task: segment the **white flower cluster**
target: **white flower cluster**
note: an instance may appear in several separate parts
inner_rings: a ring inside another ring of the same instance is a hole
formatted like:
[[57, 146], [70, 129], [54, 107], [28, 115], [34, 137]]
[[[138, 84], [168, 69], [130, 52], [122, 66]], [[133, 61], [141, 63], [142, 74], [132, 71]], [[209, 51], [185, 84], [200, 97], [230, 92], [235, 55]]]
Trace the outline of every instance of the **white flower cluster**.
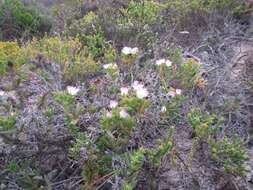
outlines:
[[170, 60], [166, 59], [160, 59], [158, 60], [157, 60], [155, 64], [159, 66], [162, 65], [166, 65], [168, 67], [172, 66], [172, 62]]
[[120, 89], [122, 97], [123, 96], [127, 95], [130, 89], [127, 87], [121, 87]]
[[134, 81], [132, 85], [132, 87], [135, 91], [136, 92], [136, 96], [141, 99], [142, 99], [148, 96], [148, 94], [149, 94], [147, 90], [144, 86], [143, 84], [142, 84], [138, 81]]
[[172, 89], [174, 90], [170, 90], [168, 93], [169, 96], [174, 97], [177, 95], [181, 95], [182, 94], [182, 90], [180, 89]]
[[116, 69], [114, 70], [118, 69], [118, 68], [117, 64], [113, 63], [111, 63], [103, 65], [103, 68], [106, 69]]
[[118, 106], [118, 102], [114, 100], [111, 100], [110, 103], [109, 107], [112, 108], [116, 108]]
[[0, 96], [4, 96], [5, 94], [5, 92], [1, 90], [0, 91]]
[[[126, 118], [131, 116], [127, 113], [127, 112], [125, 108], [120, 108], [120, 110], [119, 114], [121, 118]], [[110, 103], [109, 107], [112, 109], [117, 107], [118, 106], [118, 102], [114, 100], [111, 100]], [[112, 111], [108, 111], [106, 114], [106, 118], [107, 117], [111, 118], [112, 116]]]
[[139, 51], [140, 50], [136, 47], [133, 48], [129, 47], [124, 47], [121, 51], [122, 54], [127, 55], [136, 55]]
[[[134, 90], [136, 92], [136, 96], [141, 99], [142, 99], [148, 96], [148, 94], [149, 94], [147, 90], [144, 86], [143, 84], [138, 81], [134, 81], [132, 85], [131, 86]], [[125, 108], [120, 108], [120, 112], [119, 113], [121, 118], [125, 118], [130, 117], [130, 116]], [[128, 94], [130, 90], [130, 87], [121, 87], [120, 89], [122, 97], [123, 96], [129, 95]], [[118, 102], [114, 100], [111, 100], [109, 106], [112, 109], [117, 107], [118, 106]], [[112, 118], [112, 113], [113, 112], [109, 111], [106, 113], [106, 117]]]
[[[177, 95], [181, 95], [182, 94], [182, 90], [180, 89], [171, 89], [168, 93], [169, 96], [174, 97]], [[166, 106], [162, 106], [161, 111], [161, 113], [165, 113], [167, 110]]]
[[[141, 99], [146, 98], [148, 95], [149, 94], [147, 89], [145, 88], [143, 84], [138, 81], [134, 81], [132, 85], [131, 86], [134, 90], [136, 92], [136, 96]], [[121, 91], [121, 95], [123, 96], [128, 95], [128, 94], [130, 90], [130, 88], [128, 87], [123, 87], [119, 90]]]
[[78, 94], [77, 93], [81, 90], [79, 88], [72, 86], [67, 86], [67, 88], [66, 88], [68, 93], [74, 96]]
[[119, 113], [121, 118], [125, 118], [130, 117], [130, 116], [126, 110], [127, 109], [122, 108], [120, 111], [120, 113]]

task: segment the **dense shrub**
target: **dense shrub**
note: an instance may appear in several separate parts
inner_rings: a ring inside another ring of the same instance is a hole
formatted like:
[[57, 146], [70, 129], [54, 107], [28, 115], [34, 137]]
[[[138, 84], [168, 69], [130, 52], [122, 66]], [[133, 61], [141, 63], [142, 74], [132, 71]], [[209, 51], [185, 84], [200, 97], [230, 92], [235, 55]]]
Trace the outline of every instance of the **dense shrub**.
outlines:
[[65, 38], [61, 39], [60, 37], [45, 37], [40, 40], [34, 39], [25, 47], [24, 47], [31, 60], [32, 59], [36, 58], [38, 54], [42, 55], [46, 60], [54, 62], [60, 65], [63, 71], [65, 81], [75, 81], [78, 79], [84, 78], [86, 76], [94, 73], [98, 71], [99, 67], [98, 66], [99, 62], [95, 62], [92, 56], [87, 47], [82, 45], [82, 44], [78, 38]]
[[187, 0], [185, 1], [181, 0], [177, 0], [175, 1], [174, 1], [167, 3], [167, 6], [174, 8], [184, 14], [188, 12], [188, 13], [192, 11], [198, 11], [203, 10], [201, 11], [211, 12], [215, 10], [224, 11], [233, 15], [233, 14], [237, 14], [240, 13], [239, 10], [243, 11], [243, 8], [245, 11], [246, 7], [243, 1], [233, 0], [210, 0], [206, 1], [198, 0]]
[[24, 53], [23, 49], [18, 46], [17, 42], [1, 42], [0, 40], [0, 73], [1, 75], [8, 74], [6, 73], [12, 69], [13, 69], [13, 71], [17, 70], [19, 67], [27, 61], [27, 58]]
[[101, 19], [93, 12], [89, 12], [89, 13], [80, 19], [78, 19], [74, 20], [66, 30], [66, 34], [69, 36], [75, 37], [79, 38], [82, 44], [86, 46], [93, 57], [93, 58], [98, 59], [105, 58], [107, 62], [108, 61], [114, 61], [115, 55], [114, 49], [113, 48], [111, 44], [105, 39], [104, 32], [101, 27]]
[[41, 36], [45, 33], [49, 33], [51, 26], [51, 22], [48, 16], [42, 15], [41, 11], [39, 11], [39, 9], [34, 6], [30, 5], [25, 5], [21, 2], [18, 0], [1, 0], [0, 3], [0, 39], [5, 40], [7, 40], [19, 38], [26, 38], [31, 36], [32, 35]]

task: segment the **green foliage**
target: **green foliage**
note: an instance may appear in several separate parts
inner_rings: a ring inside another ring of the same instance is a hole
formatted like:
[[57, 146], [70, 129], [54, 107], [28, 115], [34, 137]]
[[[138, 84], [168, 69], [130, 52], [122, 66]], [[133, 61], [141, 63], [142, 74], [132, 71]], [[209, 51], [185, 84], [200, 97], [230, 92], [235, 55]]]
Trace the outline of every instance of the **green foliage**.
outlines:
[[79, 120], [80, 116], [83, 112], [83, 108], [80, 104], [75, 102], [75, 100], [74, 96], [71, 95], [66, 92], [59, 91], [61, 92], [56, 92], [53, 97], [56, 102], [63, 106], [64, 116], [64, 120], [69, 129], [70, 133], [74, 136], [78, 136], [79, 134], [79, 130], [76, 126]]
[[167, 55], [172, 63], [175, 64], [179, 65], [180, 64], [183, 62], [182, 49], [178, 48], [179, 47], [175, 47], [173, 48], [169, 48], [165, 50], [166, 55]]
[[26, 169], [20, 168], [19, 175], [17, 177], [17, 181], [18, 185], [25, 189], [30, 190], [34, 189], [38, 189], [42, 187], [43, 187], [43, 179], [39, 172], [33, 169]]
[[120, 103], [123, 107], [126, 107], [129, 112], [132, 113], [143, 113], [145, 110], [150, 104], [150, 102], [149, 101], [145, 99], [141, 99], [136, 97], [123, 97], [123, 98]]
[[55, 114], [53, 109], [51, 108], [47, 108], [44, 112], [45, 116], [49, 118], [50, 119], [52, 119], [54, 115]]
[[159, 146], [157, 148], [149, 149], [146, 150], [146, 153], [148, 160], [153, 167], [159, 167], [161, 163], [162, 158], [168, 153], [170, 152], [173, 147], [173, 141], [174, 127], [171, 127], [168, 131], [167, 137], [162, 141], [162, 139], [159, 143]]
[[25, 189], [37, 189], [41, 187], [42, 187], [43, 179], [41, 176], [38, 176], [38, 172], [33, 170], [29, 171], [23, 170], [17, 178], [18, 185], [19, 185]]
[[8, 73], [8, 69], [11, 69], [18, 70], [19, 67], [27, 61], [27, 57], [23, 54], [23, 50], [18, 46], [17, 42], [1, 42], [0, 40], [0, 74], [3, 75], [4, 75]]
[[21, 1], [17, 0], [1, 0], [0, 3], [0, 33], [2, 37], [0, 35], [0, 39], [4, 39], [8, 40], [16, 38], [26, 37], [30, 37], [32, 35], [41, 36], [50, 31], [52, 23], [48, 16], [42, 15], [40, 9], [30, 5], [24, 5]]
[[56, 92], [54, 95], [54, 100], [60, 104], [64, 106], [64, 108], [68, 108], [70, 106], [74, 104], [75, 100], [74, 96], [71, 95], [66, 92], [62, 91], [58, 91], [60, 92]]
[[120, 143], [115, 143], [116, 140], [113, 139], [112, 136], [110, 136], [105, 133], [103, 133], [97, 140], [95, 144], [96, 144], [97, 148], [101, 151], [106, 151], [104, 150], [110, 149], [112, 150], [116, 148], [119, 144]]
[[215, 115], [210, 115], [206, 113], [202, 113], [200, 109], [198, 108], [192, 108], [190, 112], [187, 115], [187, 119], [189, 124], [190, 124], [194, 131], [197, 137], [201, 139], [201, 138], [205, 138], [210, 137], [217, 128], [217, 126], [211, 126], [214, 124], [216, 118]]
[[168, 117], [169, 115], [169, 119], [174, 120], [179, 118], [180, 113], [180, 109], [179, 109], [180, 107], [186, 99], [186, 97], [181, 95], [177, 95], [171, 99], [166, 105], [166, 113], [165, 113]]
[[82, 18], [80, 19], [74, 20], [67, 29], [67, 35], [79, 38], [83, 45], [85, 45], [90, 53], [94, 59], [105, 58], [105, 61], [109, 62], [114, 61], [115, 57], [115, 51], [111, 44], [107, 42], [104, 36], [104, 34], [101, 27], [100, 18], [95, 13], [91, 11]]
[[117, 132], [120, 135], [128, 136], [130, 133], [135, 123], [133, 118], [129, 116], [130, 117], [125, 117], [125, 118], [120, 116], [120, 110], [118, 109], [113, 109], [112, 111], [112, 115], [111, 117], [107, 117], [107, 116], [102, 117], [101, 122], [102, 128], [107, 131], [113, 132]]
[[89, 12], [89, 13], [84, 16], [84, 17], [80, 19], [77, 19], [73, 20], [73, 21], [67, 29], [67, 34], [72, 35], [70, 36], [85, 35], [93, 35], [97, 33], [99, 31], [101, 31], [100, 26], [100, 21], [98, 16], [93, 12]]
[[210, 10], [215, 9], [226, 9], [230, 10], [232, 15], [238, 16], [246, 12], [246, 7], [243, 1], [233, 0], [210, 0], [205, 4], [207, 5], [203, 4]]
[[156, 43], [158, 38], [158, 34], [153, 31], [152, 32], [152, 27], [146, 27], [148, 26], [144, 27], [143, 26], [143, 31], [137, 34], [136, 38], [137, 40], [138, 46], [142, 48], [144, 50], [148, 50], [152, 48], [155, 43]]
[[140, 150], [135, 151], [130, 154], [129, 161], [129, 169], [131, 173], [138, 171], [140, 171], [141, 168], [144, 160], [145, 159], [144, 152], [141, 148]]
[[225, 171], [225, 172], [234, 174], [238, 174], [242, 175], [246, 171], [244, 167], [244, 163], [247, 158], [247, 154], [244, 145], [243, 141], [238, 137], [234, 137], [231, 139], [225, 136], [221, 140], [217, 141], [218, 142], [214, 141], [211, 143], [211, 153], [212, 157], [217, 163], [221, 164]]
[[[74, 132], [72, 131], [73, 136], [74, 134], [75, 140], [69, 150], [70, 155], [73, 159], [78, 160], [82, 160], [82, 176], [84, 177], [85, 181], [85, 186], [87, 189], [91, 188], [90, 185], [97, 177], [105, 175], [112, 171], [111, 166], [112, 158], [111, 154], [106, 154], [103, 149], [99, 144], [101, 141], [98, 140], [97, 147], [97, 149], [94, 143], [89, 139], [85, 133], [81, 132], [76, 128], [75, 127], [76, 131]], [[105, 137], [107, 136], [103, 136], [101, 137]], [[109, 140], [111, 139], [108, 139], [105, 141]]]
[[132, 54], [126, 55], [122, 53], [121, 54], [121, 59], [122, 63], [130, 65], [133, 64], [136, 59], [138, 55], [139, 54]]
[[179, 48], [173, 48], [175, 49], [169, 48], [171, 49], [166, 49], [165, 53], [169, 56], [170, 59], [166, 59], [166, 61], [169, 61], [173, 64], [170, 66], [165, 65], [167, 64], [163, 64], [159, 65], [158, 69], [160, 77], [161, 82], [165, 90], [167, 90], [168, 82], [169, 84], [172, 82], [176, 83], [179, 87], [184, 89], [188, 89], [192, 88], [196, 86], [204, 87], [206, 85], [206, 81], [199, 75], [200, 67], [201, 69], [201, 64], [195, 60], [191, 58], [184, 60], [183, 59], [182, 54], [182, 50]]
[[45, 184], [42, 175], [39, 173], [40, 172], [32, 167], [33, 164], [29, 161], [25, 159], [23, 159], [22, 162], [18, 162], [17, 160], [10, 160], [5, 167], [5, 170], [3, 171], [9, 172], [13, 175], [15, 175], [16, 185], [20, 188], [29, 190], [38, 189], [42, 188], [43, 190]]
[[95, 148], [95, 147], [88, 137], [83, 133], [79, 132], [77, 136], [75, 137], [75, 141], [72, 145], [70, 149], [70, 156], [76, 160], [82, 160], [83, 165], [82, 166], [82, 174], [85, 179], [86, 184], [87, 188], [98, 176], [102, 176], [112, 172], [111, 166], [112, 158], [111, 154], [107, 154], [103, 151]]
[[89, 142], [85, 134], [83, 133], [79, 133], [81, 132], [77, 133], [76, 137], [75, 138], [75, 142], [74, 142], [69, 150], [69, 152], [71, 156], [72, 157], [77, 160], [80, 159], [81, 155], [80, 157], [80, 150], [82, 147], [86, 147], [86, 146]]
[[126, 188], [127, 189], [133, 189], [137, 177], [139, 172], [143, 170], [143, 165], [148, 166], [153, 169], [149, 170], [145, 170], [145, 171], [144, 175], [150, 179], [148, 180], [152, 180], [150, 184], [154, 185], [153, 180], [155, 181], [156, 178], [153, 172], [153, 171], [161, 165], [161, 161], [163, 157], [171, 151], [173, 147], [173, 141], [174, 127], [171, 127], [168, 131], [168, 133], [165, 139], [159, 141], [159, 143], [157, 147], [151, 148], [142, 148], [142, 147], [137, 150], [134, 151], [126, 154], [128, 166], [127, 171], [123, 170], [124, 174], [127, 173], [126, 178], [126, 180], [123, 185], [122, 189]]
[[[211, 158], [216, 161], [220, 165], [221, 165], [225, 172], [235, 174], [244, 174], [245, 170], [244, 165], [243, 167], [244, 162], [247, 158], [246, 151], [242, 140], [238, 137], [234, 137], [230, 140], [226, 135], [220, 139], [215, 139], [215, 132], [219, 127], [222, 120], [218, 121], [214, 121], [218, 119], [216, 119], [215, 115], [211, 115], [202, 113], [200, 109], [194, 107], [187, 115], [188, 122], [193, 128], [197, 138], [194, 145], [195, 146], [199, 143], [201, 139], [205, 140], [210, 146]], [[194, 150], [196, 147], [193, 147]]]
[[202, 10], [203, 11], [210, 12], [214, 10], [215, 9], [226, 10], [230, 11], [231, 14], [235, 13], [238, 8], [241, 8], [243, 5], [245, 9], [245, 7], [243, 1], [233, 0], [209, 0], [205, 1], [199, 0], [175, 0], [177, 1], [172, 1], [167, 3], [167, 6], [171, 8], [173, 8], [177, 10], [183, 14], [193, 11], [197, 12], [198, 11]]
[[95, 62], [87, 47], [83, 46], [78, 38], [70, 38], [50, 37], [45, 37], [41, 40], [33, 39], [26, 47], [26, 52], [31, 58], [35, 58], [39, 54], [41, 54], [51, 61], [52, 61], [61, 65], [63, 70], [64, 79], [71, 82], [79, 80], [84, 78], [88, 75], [97, 72], [99, 69], [98, 62]]
[[65, 109], [65, 121], [67, 125], [69, 128], [71, 134], [75, 136], [78, 135], [79, 129], [78, 127], [77, 129], [77, 125], [79, 121], [79, 119], [80, 117], [83, 112], [83, 107], [78, 103], [76, 104], [74, 104], [69, 107], [70, 108]]
[[114, 59], [114, 54], [115, 54], [114, 50], [110, 44], [106, 42], [102, 33], [100, 32], [97, 33], [92, 35], [82, 36], [83, 43], [87, 46], [89, 51], [94, 58], [106, 57], [108, 60], [109, 61], [113, 61]]
[[111, 166], [112, 158], [110, 155], [97, 155], [93, 152], [90, 152], [89, 155], [89, 159], [85, 162], [83, 166], [83, 170], [82, 175], [84, 176], [86, 183], [86, 187], [91, 188], [90, 185], [95, 179], [101, 176], [103, 176], [111, 172], [112, 172]]
[[131, 0], [131, 1], [126, 9], [123, 9], [122, 12], [125, 13], [125, 18], [127, 23], [133, 23], [150, 24], [154, 23], [157, 19], [157, 15], [160, 11], [162, 7], [160, 3], [153, 1], [146, 0], [140, 1], [141, 0], [137, 1]]
[[18, 170], [18, 164], [16, 162], [12, 160], [13, 161], [11, 161], [6, 165], [5, 169], [8, 171], [13, 172], [17, 172]]
[[6, 117], [0, 117], [0, 132], [3, 131], [9, 131], [13, 129], [16, 122], [16, 120], [14, 116], [8, 116]]
[[[110, 8], [110, 14], [104, 19], [105, 23], [102, 27], [106, 34], [106, 36], [111, 36], [111, 39], [115, 40], [119, 42], [124, 42], [124, 43], [132, 41], [136, 42], [141, 49], [150, 49], [154, 43], [157, 39], [157, 33], [153, 31], [151, 26], [154, 25], [159, 18], [159, 14], [163, 8], [161, 3], [156, 1], [148, 0], [132, 0], [126, 4], [128, 5], [119, 9], [121, 10]], [[134, 58], [124, 56], [126, 57], [123, 57], [124, 63], [133, 63]], [[113, 26], [109, 30], [105, 24]], [[112, 28], [114, 29], [113, 34], [110, 33]]]
[[130, 183], [124, 182], [122, 186], [122, 190], [133, 190], [134, 188], [133, 187]]
[[176, 72], [175, 77], [176, 80], [180, 81], [180, 86], [182, 86], [184, 88], [190, 88], [194, 87], [195, 83], [195, 82], [198, 77], [200, 66], [200, 64], [196, 61], [193, 59], [188, 59], [182, 64], [181, 64]]

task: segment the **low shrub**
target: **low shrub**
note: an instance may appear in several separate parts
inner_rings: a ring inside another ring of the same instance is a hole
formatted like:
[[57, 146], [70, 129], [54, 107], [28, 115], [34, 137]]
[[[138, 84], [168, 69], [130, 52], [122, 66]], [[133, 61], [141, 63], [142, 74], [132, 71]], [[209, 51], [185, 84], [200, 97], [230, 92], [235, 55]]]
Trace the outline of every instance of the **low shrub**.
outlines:
[[26, 62], [28, 58], [25, 56], [22, 48], [20, 48], [17, 42], [1, 42], [0, 40], [0, 74], [3, 75], [7, 74], [11, 69], [15, 69], [12, 71], [18, 70], [19, 67]]
[[1, 0], [0, 3], [0, 39], [3, 40], [9, 40], [22, 38], [23, 39], [31, 38], [29, 37], [34, 36], [42, 36], [50, 31], [52, 24], [52, 23], [49, 17], [45, 15], [43, 15], [40, 9], [34, 6], [30, 5], [24, 5], [21, 1], [17, 0]]
[[39, 40], [34, 39], [25, 47], [27, 53], [31, 58], [35, 58], [39, 54], [44, 56], [48, 60], [61, 65], [64, 76], [65, 81], [76, 81], [86, 77], [98, 71], [99, 69], [99, 62], [94, 61], [94, 60], [87, 47], [82, 45], [82, 44], [78, 38], [70, 38], [50, 37], [45, 37]]
[[89, 12], [88, 14], [83, 17], [79, 19], [73, 20], [73, 21], [68, 27], [66, 32], [67, 34], [72, 36], [83, 35], [93, 35], [97, 33], [99, 31], [101, 31], [100, 24], [100, 18], [93, 12]]
[[143, 0], [144, 1], [135, 1], [131, 0], [127, 8], [123, 9], [122, 10], [123, 13], [125, 17], [121, 18], [123, 19], [123, 22], [120, 23], [125, 23], [140, 24], [144, 25], [145, 24], [152, 24], [157, 20], [157, 16], [159, 12], [162, 8], [162, 4], [159, 3], [159, 2]]
[[225, 11], [233, 15], [239, 13], [238, 10], [246, 9], [246, 7], [243, 1], [233, 0], [209, 0], [205, 1], [197, 0], [188, 0], [184, 1], [180, 0], [175, 0], [177, 1], [169, 2], [168, 1], [167, 6], [171, 8], [173, 8], [184, 14], [188, 13], [192, 11], [195, 12], [202, 11], [211, 12], [215, 10]]
[[244, 146], [244, 142], [238, 137], [234, 137], [230, 139], [226, 136], [224, 137], [218, 141], [213, 141], [211, 144], [211, 152], [212, 160], [213, 158], [216, 162], [216, 163], [221, 165], [225, 172], [230, 173], [236, 175], [238, 174], [241, 175], [245, 174], [246, 169], [245, 168], [244, 163], [247, 158], [247, 155], [246, 150]]
[[104, 62], [108, 61], [109, 62], [114, 61], [115, 57], [115, 51], [111, 44], [105, 39], [104, 32], [102, 29], [101, 24], [101, 20], [99, 16], [95, 13], [91, 11], [81, 18], [79, 19], [75, 19], [68, 24], [66, 28], [66, 32], [65, 33], [67, 36], [76, 37], [80, 40], [83, 45], [87, 47], [90, 53], [93, 57], [94, 59], [98, 60], [102, 60], [105, 58]]
[[177, 71], [175, 78], [175, 79], [180, 81], [180, 86], [182, 86], [184, 88], [190, 88], [194, 87], [196, 79], [197, 79], [201, 65], [200, 67], [200, 63], [199, 63], [193, 59], [188, 59], [182, 64], [181, 64]]
[[215, 116], [213, 115], [205, 114], [205, 113], [203, 114], [200, 109], [196, 108], [193, 108], [187, 115], [188, 122], [191, 126], [192, 127], [197, 138], [203, 139], [203, 138], [207, 139], [210, 138], [211, 134], [212, 136], [217, 128], [218, 127], [214, 127], [215, 121]]
[[16, 121], [14, 116], [9, 116], [7, 117], [0, 117], [0, 132], [9, 131], [9, 130], [13, 130], [14, 126]]
[[202, 113], [199, 108], [193, 108], [187, 115], [188, 121], [194, 131], [195, 135], [195, 140], [192, 148], [191, 157], [195, 153], [192, 151], [196, 151], [196, 146], [200, 145], [204, 140], [208, 145], [207, 151], [211, 158], [217, 165], [219, 167], [227, 173], [235, 175], [241, 175], [245, 174], [245, 169], [244, 164], [247, 158], [247, 154], [244, 145], [243, 140], [236, 136], [230, 138], [225, 135], [222, 137], [217, 139], [216, 135], [218, 130], [219, 129], [223, 119], [218, 120], [215, 115], [211, 115], [206, 113]]

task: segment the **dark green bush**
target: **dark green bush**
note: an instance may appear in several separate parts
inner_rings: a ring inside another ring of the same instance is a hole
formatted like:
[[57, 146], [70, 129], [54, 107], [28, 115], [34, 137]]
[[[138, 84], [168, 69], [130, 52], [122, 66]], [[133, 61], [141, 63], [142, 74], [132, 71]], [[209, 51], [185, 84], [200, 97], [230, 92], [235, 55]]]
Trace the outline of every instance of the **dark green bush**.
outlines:
[[41, 11], [36, 7], [32, 5], [25, 5], [21, 2], [18, 0], [0, 0], [0, 40], [10, 40], [18, 38], [26, 39], [32, 36], [41, 36], [45, 33], [47, 33], [50, 31], [52, 23], [49, 18], [48, 16], [43, 15]]

